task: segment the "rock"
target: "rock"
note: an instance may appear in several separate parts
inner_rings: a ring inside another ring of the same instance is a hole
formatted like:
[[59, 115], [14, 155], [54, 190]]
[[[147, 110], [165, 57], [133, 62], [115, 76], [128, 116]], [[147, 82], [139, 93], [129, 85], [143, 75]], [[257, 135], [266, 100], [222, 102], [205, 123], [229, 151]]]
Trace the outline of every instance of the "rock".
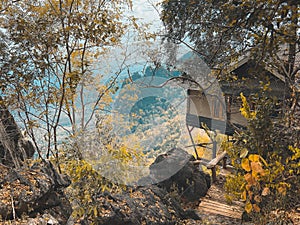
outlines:
[[109, 224], [118, 225], [168, 225], [191, 224], [201, 224], [201, 219], [194, 210], [184, 210], [173, 194], [172, 187], [176, 186], [181, 194], [189, 201], [199, 201], [199, 198], [205, 195], [210, 185], [210, 177], [199, 170], [191, 161], [195, 160], [193, 156], [181, 149], [173, 149], [165, 154], [158, 156], [155, 161], [150, 167], [150, 175], [142, 179], [138, 182], [138, 186], [131, 189], [120, 194], [114, 194], [107, 192], [102, 192], [94, 197], [93, 204], [96, 208], [96, 218], [91, 218], [94, 216], [87, 217], [80, 222], [80, 224], [88, 224], [92, 221], [97, 221], [97, 225], [105, 225]]
[[65, 175], [63, 174], [59, 174], [56, 170], [51, 162], [43, 161], [42, 162], [33, 164], [31, 168], [32, 169], [39, 170], [50, 177], [51, 177], [54, 183], [56, 188], [68, 187], [71, 183], [70, 179]]
[[[154, 185], [136, 188], [131, 191], [113, 195], [107, 192], [101, 193], [95, 198], [98, 213], [97, 222], [98, 225], [105, 225], [109, 224], [118, 225], [139, 225], [143, 224], [148, 225], [171, 225], [180, 224], [181, 220], [189, 219], [200, 220], [200, 218], [193, 210], [185, 211], [181, 208], [180, 204], [175, 200], [164, 190]], [[81, 224], [89, 224], [88, 217], [86, 220], [81, 222]]]
[[10, 168], [0, 163], [1, 176], [0, 174], [0, 217], [9, 220], [14, 218], [12, 217], [19, 217], [26, 215], [30, 218], [35, 218], [39, 215], [48, 214], [50, 215], [61, 224], [66, 224], [67, 221], [72, 212], [71, 204], [69, 202], [66, 198], [62, 190], [69, 182], [60, 176], [57, 172], [53, 172], [54, 168], [50, 162], [41, 162], [39, 167], [36, 165], [32, 168]]
[[[21, 167], [25, 159], [29, 159], [33, 156], [35, 149], [31, 141], [26, 139], [22, 134], [15, 121], [13, 117], [6, 107], [2, 104], [0, 104], [0, 163], [12, 167], [17, 167], [17, 168]], [[1, 102], [1, 97], [0, 100]]]
[[[62, 189], [70, 185], [70, 180], [66, 177], [59, 174], [50, 162], [43, 161], [33, 165], [32, 168], [28, 168], [24, 162], [29, 159], [34, 155], [35, 149], [31, 141], [23, 137], [13, 117], [4, 105], [0, 103], [0, 194], [0, 219], [9, 220], [14, 219], [14, 224], [66, 224], [72, 212], [71, 204], [67, 199]], [[19, 218], [24, 217], [28, 218], [24, 220]]]
[[196, 161], [194, 157], [178, 147], [164, 154], [158, 156], [154, 162], [150, 167], [150, 173], [149, 177], [144, 178], [138, 183], [145, 183], [150, 180], [155, 183], [157, 180], [157, 185], [163, 188], [169, 192], [177, 191], [184, 201], [191, 202], [199, 201], [200, 198], [205, 196], [207, 192], [211, 185], [210, 176], [202, 171], [200, 171], [199, 167], [193, 164], [192, 161]]
[[8, 223], [10, 222], [5, 223], [1, 223], [0, 221], [0, 224], [7, 225], [5, 224], [23, 225], [57, 225], [61, 224], [51, 215], [46, 213], [42, 215], [38, 214], [35, 218], [17, 218], [12, 221], [14, 222]]

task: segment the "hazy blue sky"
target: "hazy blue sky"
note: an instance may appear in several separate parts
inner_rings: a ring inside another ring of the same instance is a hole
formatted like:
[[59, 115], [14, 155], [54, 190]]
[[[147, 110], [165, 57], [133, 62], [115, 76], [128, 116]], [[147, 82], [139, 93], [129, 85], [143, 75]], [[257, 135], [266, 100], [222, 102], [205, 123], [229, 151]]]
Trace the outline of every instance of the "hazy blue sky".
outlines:
[[[163, 0], [133, 0], [133, 15], [138, 18], [145, 22], [149, 22], [154, 24], [151, 27], [151, 29], [154, 29], [159, 27], [161, 23], [159, 17], [157, 10], [159, 10], [159, 6], [156, 6], [157, 4], [158, 3], [162, 1]], [[156, 9], [154, 7], [155, 5]]]

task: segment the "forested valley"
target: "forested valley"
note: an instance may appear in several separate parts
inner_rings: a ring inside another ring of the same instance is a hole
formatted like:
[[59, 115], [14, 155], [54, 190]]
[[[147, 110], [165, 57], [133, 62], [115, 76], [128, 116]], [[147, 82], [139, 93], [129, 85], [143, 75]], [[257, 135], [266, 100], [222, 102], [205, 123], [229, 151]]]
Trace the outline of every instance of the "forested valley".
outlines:
[[300, 0], [49, 0], [1, 0], [0, 7], [0, 224], [27, 224], [36, 225], [59, 224], [140, 225], [226, 224], [275, 224], [300, 224]]

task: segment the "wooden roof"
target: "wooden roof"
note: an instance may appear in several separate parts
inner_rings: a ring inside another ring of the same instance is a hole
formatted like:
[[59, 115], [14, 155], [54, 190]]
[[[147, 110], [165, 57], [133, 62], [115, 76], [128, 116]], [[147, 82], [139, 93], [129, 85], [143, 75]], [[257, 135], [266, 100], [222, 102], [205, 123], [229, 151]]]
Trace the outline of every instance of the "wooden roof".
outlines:
[[288, 90], [288, 89], [285, 83], [284, 76], [267, 66], [262, 67], [256, 64], [254, 60], [250, 56], [250, 52], [244, 56], [239, 58], [236, 62], [232, 63], [227, 71], [233, 75], [235, 75], [237, 79], [228, 81], [226, 80], [221, 80], [220, 82], [223, 93], [230, 94], [238, 96], [242, 92], [246, 96], [252, 93], [258, 93], [261, 87], [261, 83], [265, 83], [268, 80], [270, 83], [270, 89], [269, 93], [271, 96], [275, 96], [282, 99], [284, 90]]

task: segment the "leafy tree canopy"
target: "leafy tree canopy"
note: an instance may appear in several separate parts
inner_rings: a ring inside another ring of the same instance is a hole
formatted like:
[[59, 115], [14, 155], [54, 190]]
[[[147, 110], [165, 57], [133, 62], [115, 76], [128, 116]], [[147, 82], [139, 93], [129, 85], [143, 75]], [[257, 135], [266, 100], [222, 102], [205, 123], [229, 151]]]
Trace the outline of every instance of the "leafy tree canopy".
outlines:
[[[162, 2], [163, 11], [161, 16], [167, 31], [167, 39], [179, 43], [185, 42], [205, 58], [206, 62], [213, 66], [217, 64], [220, 66], [226, 62], [231, 62], [234, 57], [243, 54], [250, 49], [255, 55], [258, 62], [264, 62], [270, 64], [281, 74], [293, 85], [296, 78], [296, 75], [300, 68], [299, 63], [299, 57], [299, 38], [300, 31], [299, 10], [300, 2], [296, 0], [219, 0], [191, 0], [193, 1], [185, 0], [180, 1], [166, 0]], [[286, 50], [283, 58], [283, 48]]]
[[[57, 151], [57, 136], [58, 128], [63, 126], [61, 120], [68, 121], [72, 128], [70, 134], [75, 135], [79, 130], [84, 130], [94, 114], [99, 104], [112, 85], [108, 87], [100, 87], [99, 77], [101, 77], [97, 64], [109, 47], [119, 44], [130, 23], [135, 20], [131, 17], [126, 20], [123, 16], [126, 9], [131, 8], [131, 0], [27, 0], [5, 1], [0, 3], [0, 74], [0, 93], [2, 102], [11, 109], [16, 109], [29, 135], [34, 139], [33, 127], [42, 127], [46, 132], [45, 138], [48, 144], [47, 157], [50, 153], [50, 145], [55, 145]], [[88, 109], [84, 93], [87, 87], [94, 83], [95, 100]], [[86, 110], [93, 111], [88, 116]], [[76, 102], [79, 98], [80, 108]]]

